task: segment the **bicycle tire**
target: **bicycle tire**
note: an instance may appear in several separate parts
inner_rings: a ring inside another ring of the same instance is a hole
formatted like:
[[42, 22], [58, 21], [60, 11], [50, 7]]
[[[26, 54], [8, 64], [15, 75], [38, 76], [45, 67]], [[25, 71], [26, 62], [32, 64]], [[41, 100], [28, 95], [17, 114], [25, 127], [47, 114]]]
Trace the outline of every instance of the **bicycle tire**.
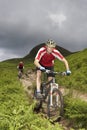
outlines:
[[[53, 105], [51, 107], [50, 104], [50, 94], [48, 97], [47, 110], [47, 114], [49, 118], [50, 119], [54, 122], [56, 122], [60, 120], [61, 120], [61, 118], [63, 115], [64, 107], [63, 98], [62, 94], [60, 90], [55, 88], [52, 93], [52, 101]], [[57, 97], [58, 97], [58, 101], [57, 103], [56, 98]], [[56, 96], [56, 95], [57, 95], [58, 96]]]

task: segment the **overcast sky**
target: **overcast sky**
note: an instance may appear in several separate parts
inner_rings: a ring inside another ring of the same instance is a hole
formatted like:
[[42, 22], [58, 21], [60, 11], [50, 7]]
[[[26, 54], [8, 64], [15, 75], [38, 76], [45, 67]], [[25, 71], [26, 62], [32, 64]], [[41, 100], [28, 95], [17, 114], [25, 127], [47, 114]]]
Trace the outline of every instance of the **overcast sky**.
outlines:
[[0, 0], [0, 61], [11, 58], [23, 57], [29, 53], [32, 48], [41, 43], [43, 43], [47, 41], [47, 39], [53, 39], [57, 44], [58, 45], [72, 52], [82, 50], [87, 47], [87, 0]]

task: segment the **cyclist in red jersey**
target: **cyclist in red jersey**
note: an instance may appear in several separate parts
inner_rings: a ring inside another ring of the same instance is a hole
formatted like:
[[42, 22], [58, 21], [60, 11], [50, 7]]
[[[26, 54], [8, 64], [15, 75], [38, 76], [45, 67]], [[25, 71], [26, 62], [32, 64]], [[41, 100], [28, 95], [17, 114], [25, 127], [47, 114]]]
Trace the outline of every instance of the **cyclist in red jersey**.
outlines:
[[24, 68], [24, 63], [21, 61], [20, 61], [17, 67], [20, 71], [21, 70], [22, 73]]
[[24, 63], [21, 61], [20, 61], [17, 67], [18, 71], [18, 75], [19, 79], [21, 78], [24, 70]]
[[[68, 62], [64, 57], [55, 47], [56, 47], [56, 43], [54, 41], [50, 40], [48, 40], [45, 46], [41, 47], [38, 51], [35, 58], [34, 64], [36, 65], [37, 69], [37, 76], [36, 80], [37, 90], [37, 98], [42, 98], [42, 96], [40, 92], [41, 80], [41, 72], [45, 70], [45, 69], [52, 70], [54, 69], [54, 61], [56, 58], [63, 62], [66, 68], [66, 71], [67, 75], [71, 74], [71, 72], [69, 68]], [[51, 74], [46, 75], [48, 76], [48, 80], [50, 81], [54, 75], [50, 73]]]

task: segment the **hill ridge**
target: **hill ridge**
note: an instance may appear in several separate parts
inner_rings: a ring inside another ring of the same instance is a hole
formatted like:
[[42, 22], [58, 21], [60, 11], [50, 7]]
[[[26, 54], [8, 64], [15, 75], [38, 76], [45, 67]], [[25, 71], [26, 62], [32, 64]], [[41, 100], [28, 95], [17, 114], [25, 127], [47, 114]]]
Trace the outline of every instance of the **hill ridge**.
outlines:
[[[38, 45], [33, 48], [29, 53], [29, 54], [24, 57], [24, 59], [29, 58], [34, 58], [37, 53], [38, 50], [43, 46], [45, 46], [45, 43], [42, 43]], [[62, 55], [63, 53], [63, 56], [67, 56], [73, 53], [65, 49], [64, 48], [57, 45], [56, 48], [57, 49], [61, 52]]]

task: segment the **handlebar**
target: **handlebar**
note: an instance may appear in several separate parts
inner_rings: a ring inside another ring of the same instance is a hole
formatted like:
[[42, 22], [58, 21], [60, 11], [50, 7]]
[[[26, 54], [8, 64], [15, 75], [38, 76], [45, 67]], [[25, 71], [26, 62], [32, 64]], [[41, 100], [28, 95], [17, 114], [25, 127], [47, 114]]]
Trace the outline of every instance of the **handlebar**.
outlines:
[[60, 75], [64, 76], [68, 74], [65, 72], [58, 72], [46, 69], [44, 70], [43, 71], [43, 72], [49, 74], [49, 73], [53, 73], [55, 75]]

